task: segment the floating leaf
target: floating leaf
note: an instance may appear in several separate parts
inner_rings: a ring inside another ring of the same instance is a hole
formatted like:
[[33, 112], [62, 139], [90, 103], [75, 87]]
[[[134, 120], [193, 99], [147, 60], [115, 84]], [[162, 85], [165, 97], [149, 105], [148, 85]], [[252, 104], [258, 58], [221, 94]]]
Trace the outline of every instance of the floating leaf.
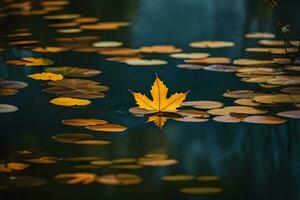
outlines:
[[41, 80], [46, 81], [50, 80], [55, 81], [62, 80], [64, 78], [61, 74], [57, 74], [49, 72], [44, 72], [42, 73], [37, 73], [29, 75], [27, 76], [30, 78], [37, 80]]
[[82, 32], [82, 29], [76, 28], [68, 28], [64, 29], [60, 29], [56, 30], [58, 33], [71, 34], [75, 33], [79, 33]]
[[12, 105], [6, 104], [0, 104], [0, 113], [6, 113], [15, 112], [19, 109], [17, 107]]
[[10, 45], [15, 46], [20, 46], [33, 45], [39, 43], [39, 41], [35, 40], [19, 40], [17, 41], [9, 42]]
[[276, 77], [271, 77], [268, 79], [266, 79], [266, 83], [270, 84], [281, 85], [299, 85], [300, 83], [300, 77], [296, 76], [274, 76]]
[[66, 47], [56, 47], [52, 46], [50, 47], [39, 47], [31, 49], [32, 51], [40, 53], [53, 53], [64, 52], [70, 50], [70, 48]]
[[300, 87], [286, 87], [288, 88], [284, 88], [280, 91], [282, 92], [290, 94], [300, 94]]
[[225, 65], [208, 65], [210, 66], [206, 66], [202, 69], [209, 71], [222, 72], [234, 72], [236, 71], [236, 67], [235, 66]]
[[246, 38], [263, 39], [272, 39], [276, 37], [275, 34], [271, 33], [259, 32], [251, 32], [253, 33], [248, 33], [244, 36], [246, 36]]
[[176, 46], [168, 45], [157, 45], [153, 46], [146, 46], [139, 49], [140, 52], [145, 53], [167, 53], [165, 54], [174, 53], [178, 53], [182, 51], [182, 50], [175, 47]]
[[5, 80], [1, 80], [0, 78], [0, 88], [11, 89], [16, 89], [16, 90], [25, 88], [29, 85], [27, 83], [18, 81]]
[[110, 166], [110, 168], [115, 169], [130, 170], [136, 170], [144, 168], [142, 167], [144, 166], [133, 164], [128, 165], [130, 164], [126, 165], [116, 165]]
[[257, 65], [255, 66], [267, 65], [271, 65], [275, 63], [273, 60], [264, 60], [248, 59], [236, 59], [238, 60], [234, 60], [234, 64], [236, 65], [247, 66], [252, 66], [250, 65], [254, 66]]
[[151, 114], [155, 113], [155, 111], [151, 111], [141, 108], [137, 107], [133, 107], [129, 109], [129, 112], [133, 114], [134, 115], [141, 116], [149, 114]]
[[201, 109], [212, 109], [219, 108], [223, 106], [223, 103], [215, 101], [185, 101], [187, 102], [183, 102], [182, 106], [190, 106]]
[[25, 37], [32, 36], [32, 33], [26, 32], [20, 32], [22, 33], [17, 33], [7, 34], [6, 37], [10, 38], [21, 37]]
[[145, 166], [160, 167], [164, 167], [174, 165], [178, 163], [178, 161], [173, 159], [166, 159], [162, 160], [156, 159], [147, 159], [149, 160], [145, 159], [147, 160], [140, 160], [137, 162], [141, 165]]
[[186, 181], [190, 181], [194, 179], [195, 179], [195, 177], [190, 175], [184, 175], [178, 174], [180, 175], [172, 175], [164, 176], [163, 175], [162, 180], [170, 182], [177, 182]]
[[102, 167], [101, 166], [91, 165], [74, 165], [73, 167], [76, 169], [101, 169]]
[[263, 53], [277, 54], [281, 55], [285, 55], [287, 53], [296, 53], [298, 49], [296, 48], [264, 48], [260, 47], [258, 48], [246, 48], [247, 53], [248, 52]]
[[178, 65], [177, 66], [177, 67], [182, 69], [197, 70], [202, 69], [206, 66], [201, 65], [191, 64], [180, 64]]
[[137, 49], [125, 48], [104, 48], [106, 49], [101, 49], [97, 52], [100, 54], [108, 56], [138, 56], [139, 52]]
[[63, 160], [67, 162], [76, 162], [89, 161], [100, 160], [101, 158], [102, 157], [94, 156], [82, 156], [80, 157], [74, 157], [64, 158]]
[[[180, 115], [185, 117], [200, 118], [205, 118], [209, 117], [209, 114], [207, 112], [198, 110], [178, 110], [176, 113]], [[174, 118], [176, 118], [175, 116]], [[179, 118], [178, 116], [177, 118]]]
[[67, 77], [73, 77], [77, 78], [92, 77], [98, 75], [102, 72], [101, 71], [93, 69], [86, 68], [72, 67], [49, 67], [44, 69], [46, 70], [44, 71], [49, 72], [61, 74]]
[[97, 160], [95, 161], [91, 161], [90, 163], [91, 165], [104, 166], [108, 166], [112, 165], [112, 161], [106, 160]]
[[217, 176], [200, 176], [196, 178], [198, 179], [196, 180], [209, 182], [212, 181], [217, 181], [221, 178]]
[[91, 104], [91, 101], [84, 99], [80, 99], [65, 97], [57, 97], [59, 98], [55, 98], [50, 101], [50, 103], [55, 104], [53, 105], [64, 106], [85, 106]]
[[[285, 41], [283, 40], [273, 40], [263, 39], [265, 40], [260, 40], [258, 43], [265, 46], [284, 46]], [[292, 44], [295, 46], [299, 46], [299, 41], [293, 40], [295, 41], [291, 40], [288, 42]]]
[[6, 64], [18, 65], [31, 66], [43, 66], [52, 65], [54, 62], [51, 60], [43, 58], [39, 58], [25, 57], [27, 58], [23, 58], [20, 60], [10, 60], [6, 61]]
[[95, 17], [83, 17], [75, 19], [75, 22], [80, 23], [93, 23], [98, 21], [99, 19]]
[[177, 121], [184, 122], [192, 122], [196, 123], [203, 122], [207, 122], [208, 120], [209, 119], [205, 118], [191, 117], [181, 117], [183, 118], [178, 118], [174, 119]]
[[66, 125], [73, 126], [80, 126], [78, 127], [83, 126], [83, 127], [86, 126], [92, 126], [104, 124], [108, 123], [107, 121], [99, 119], [65, 119], [67, 120], [63, 120], [62, 123]]
[[184, 59], [201, 59], [206, 58], [210, 55], [207, 53], [178, 53], [176, 54], [172, 54], [169, 56], [173, 58]]
[[184, 188], [180, 189], [181, 194], [182, 193], [196, 195], [202, 195], [217, 194], [222, 192], [223, 190], [221, 188], [215, 187], [191, 187], [187, 188]]
[[258, 114], [263, 114], [267, 112], [268, 111], [262, 110], [260, 110], [252, 107], [244, 106], [229, 106], [219, 109], [213, 109], [208, 111], [209, 114], [216, 115], [229, 115], [231, 113], [249, 114], [251, 115]]
[[198, 42], [194, 42], [190, 43], [190, 46], [196, 48], [218, 48], [233, 47], [235, 44], [233, 42], [223, 41], [196, 41]]
[[76, 26], [80, 25], [76, 22], [61, 22], [59, 23], [54, 23], [48, 24], [49, 27], [58, 28], [74, 27], [78, 27]]
[[126, 130], [128, 128], [126, 127], [121, 125], [115, 124], [102, 124], [98, 125], [94, 125], [85, 127], [90, 130], [96, 131], [109, 132], [122, 132]]
[[59, 182], [62, 183], [68, 184], [72, 185], [77, 184], [87, 185], [92, 183], [96, 181], [98, 177], [96, 174], [90, 173], [67, 173], [65, 174], [60, 174], [55, 176], [54, 179]]
[[283, 117], [289, 118], [300, 119], [300, 110], [289, 110], [291, 111], [286, 111], [278, 113], [277, 115]]
[[11, 96], [15, 95], [18, 91], [19, 90], [11, 89], [0, 88], [0, 96]]
[[78, 141], [74, 142], [75, 144], [86, 145], [107, 145], [111, 143], [110, 141], [100, 140], [80, 140], [82, 141]]
[[235, 91], [230, 91], [223, 94], [224, 97], [234, 98], [241, 99], [245, 99], [253, 97], [255, 94], [255, 92], [251, 90], [237, 90]]
[[185, 100], [187, 93], [176, 93], [167, 99], [167, 95], [168, 89], [166, 86], [159, 78], [158, 76], [157, 76], [152, 86], [151, 91], [151, 95], [153, 99], [154, 100], [150, 100], [147, 96], [140, 93], [137, 93], [133, 92], [134, 97], [136, 101], [140, 108], [143, 108], [147, 110], [151, 110], [159, 112], [176, 112], [178, 107], [180, 107], [183, 101]]
[[250, 66], [252, 67], [239, 67], [237, 68], [237, 72], [242, 73], [249, 75], [249, 74], [266, 75], [276, 75], [283, 74], [284, 72], [280, 70], [268, 67], [254, 67]]
[[295, 103], [300, 101], [300, 95], [296, 95], [282, 94], [267, 94], [265, 95], [258, 95], [254, 97], [254, 101], [258, 102], [259, 103], [271, 104], [282, 103]]
[[85, 24], [80, 26], [81, 29], [88, 30], [116, 30], [120, 28], [121, 27], [128, 26], [131, 24], [127, 22], [99, 22], [101, 23], [91, 24]]
[[58, 162], [59, 162], [59, 158], [55, 157], [43, 156], [42, 157], [27, 159], [24, 161], [37, 164], [54, 164]]
[[106, 48], [109, 47], [118, 47], [123, 45], [123, 44], [122, 42], [112, 41], [101, 41], [99, 42], [93, 43], [93, 46], [96, 47]]
[[286, 122], [287, 120], [277, 117], [269, 116], [250, 116], [245, 118], [244, 117], [243, 122], [259, 124], [282, 124]]
[[55, 15], [48, 15], [44, 16], [44, 19], [51, 20], [63, 20], [76, 19], [81, 17], [81, 15], [77, 14], [59, 14]]
[[29, 165], [27, 164], [16, 162], [10, 162], [8, 163], [0, 164], [0, 172], [7, 172], [5, 173], [16, 171], [20, 171], [25, 169], [29, 167]]
[[142, 183], [142, 178], [134, 174], [111, 174], [107, 175], [103, 175], [99, 177], [97, 181], [102, 184], [106, 185], [115, 186], [122, 186], [135, 185], [140, 183], [141, 181]]
[[246, 106], [259, 106], [260, 104], [256, 102], [252, 99], [238, 99], [233, 102], [239, 105]]
[[198, 64], [230, 64], [231, 62], [232, 61], [228, 58], [224, 57], [207, 57], [209, 58], [199, 59], [191, 59], [183, 60], [187, 63]]
[[136, 159], [130, 158], [120, 158], [118, 159], [114, 159], [112, 162], [115, 164], [124, 164], [127, 163], [125, 164], [130, 163], [135, 163], [136, 161]]
[[105, 91], [107, 91], [109, 88], [105, 86], [101, 85], [97, 82], [89, 80], [75, 79], [62, 79], [64, 80], [56, 81], [51, 81], [47, 83], [48, 87], [45, 90], [45, 91], [59, 95], [63, 97], [78, 98], [103, 98], [106, 96], [100, 92]]
[[212, 119], [215, 121], [225, 123], [239, 123], [243, 121], [243, 118], [233, 117], [229, 115], [220, 115], [222, 116], [217, 116]]
[[138, 66], [150, 66], [159, 65], [163, 65], [167, 64], [167, 61], [155, 59], [148, 60], [144, 59], [128, 59], [130, 60], [126, 60], [125, 63], [129, 65]]

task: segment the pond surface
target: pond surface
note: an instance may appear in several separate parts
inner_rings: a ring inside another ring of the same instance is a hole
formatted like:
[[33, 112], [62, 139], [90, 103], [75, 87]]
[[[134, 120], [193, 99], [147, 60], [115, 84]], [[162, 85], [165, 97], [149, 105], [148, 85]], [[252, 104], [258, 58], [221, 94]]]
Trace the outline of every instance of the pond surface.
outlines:
[[[32, 164], [24, 170], [0, 174], [0, 199], [21, 200], [44, 199], [71, 199], [78, 200], [85, 199], [122, 200], [142, 199], [146, 200], [163, 199], [193, 199], [244, 200], [251, 199], [293, 200], [300, 199], [300, 162], [299, 158], [300, 152], [299, 140], [300, 128], [299, 120], [288, 118], [286, 123], [278, 125], [270, 125], [246, 123], [220, 123], [212, 120], [202, 123], [187, 123], [169, 119], [161, 130], [144, 117], [136, 117], [127, 110], [135, 105], [134, 99], [128, 90], [137, 91], [148, 94], [156, 74], [160, 77], [169, 88], [170, 93], [190, 91], [186, 100], [203, 100], [223, 102], [226, 106], [233, 105], [233, 99], [223, 97], [224, 92], [244, 89], [269, 92], [269, 89], [261, 88], [258, 84], [242, 82], [234, 73], [224, 73], [202, 70], [187, 70], [176, 67], [183, 60], [170, 58], [169, 54], [147, 54], [145, 58], [169, 61], [167, 65], [157, 66], [131, 66], [123, 63], [108, 61], [106, 57], [97, 53], [68, 52], [43, 54], [16, 47], [8, 47], [1, 55], [0, 78], [25, 82], [30, 85], [14, 96], [0, 97], [1, 104], [12, 104], [19, 108], [18, 112], [0, 114], [0, 156], [3, 161], [15, 161], [18, 151], [25, 150], [43, 155], [61, 158], [84, 156], [98, 156], [108, 160], [123, 158], [139, 158], [149, 154], [167, 155], [171, 159], [177, 160], [178, 164], [164, 167], [147, 167], [132, 170], [107, 168], [91, 169], [76, 169], [73, 165], [86, 164], [90, 162], [60, 162], [53, 164]], [[275, 23], [276, 15], [264, 1], [225, 0], [163, 0], [159, 1], [147, 0], [88, 0], [84, 1], [76, 0], [57, 13], [79, 13], [85, 16], [97, 17], [102, 21], [129, 21], [132, 25], [113, 31], [84, 31], [80, 33], [68, 34], [57, 33], [54, 28], [48, 27], [48, 22], [39, 15], [22, 17], [16, 16], [0, 19], [2, 27], [1, 34], [2, 44], [9, 40], [5, 36], [12, 30], [18, 28], [26, 28], [45, 46], [56, 45], [52, 38], [87, 35], [97, 35], [104, 41], [122, 41], [125, 47], [134, 48], [153, 45], [173, 45], [187, 52], [208, 52], [215, 56], [233, 59], [246, 58], [270, 59], [268, 55], [255, 54], [243, 51], [246, 47], [255, 46], [257, 40], [244, 38], [247, 32], [273, 32], [281, 36]], [[101, 75], [90, 78], [110, 88], [105, 98], [92, 100], [92, 105], [80, 108], [71, 108], [53, 105], [48, 102], [56, 96], [43, 91], [43, 82], [28, 78], [27, 75], [43, 71], [43, 67], [22, 67], [6, 64], [7, 60], [19, 59], [25, 57], [47, 58], [54, 61], [56, 66], [87, 67], [102, 70]], [[144, 181], [136, 185], [128, 186], [109, 186], [96, 183], [85, 185], [71, 185], [57, 182], [53, 178], [59, 174], [79, 172], [94, 173], [98, 175], [114, 173], [127, 173], [139, 175]], [[74, 118], [97, 118], [126, 126], [127, 130], [120, 133], [95, 132], [79, 127], [66, 126], [60, 121]], [[86, 133], [94, 135], [98, 139], [111, 141], [110, 145], [97, 146], [69, 144], [57, 142], [51, 137], [63, 133]], [[7, 186], [7, 178], [21, 176], [32, 176], [47, 179], [48, 183], [40, 187], [28, 188]], [[189, 43], [203, 40], [222, 40], [234, 42], [235, 47], [209, 50], [189, 47]], [[218, 181], [198, 181], [168, 182], [162, 180], [163, 175], [186, 174], [194, 176], [218, 176]], [[196, 186], [222, 188], [222, 192], [215, 194], [194, 195], [181, 193], [179, 189]], [[284, 7], [286, 14], [293, 10], [292, 4]], [[278, 112], [271, 109], [271, 113]]]

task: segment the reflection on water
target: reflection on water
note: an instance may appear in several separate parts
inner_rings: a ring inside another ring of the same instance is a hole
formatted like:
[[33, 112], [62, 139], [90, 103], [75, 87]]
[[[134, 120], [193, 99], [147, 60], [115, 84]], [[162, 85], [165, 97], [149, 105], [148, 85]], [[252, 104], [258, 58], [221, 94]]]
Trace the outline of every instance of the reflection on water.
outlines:
[[[229, 99], [223, 99], [222, 94], [228, 89], [256, 88], [256, 86], [241, 82], [234, 75], [214, 72], [181, 70], [175, 67], [178, 61], [169, 59], [169, 66], [163, 67], [137, 68], [107, 61], [99, 54], [84, 54], [71, 52], [44, 56], [56, 61], [58, 65], [100, 68], [104, 72], [97, 81], [110, 86], [109, 96], [105, 99], [96, 101], [92, 106], [82, 109], [71, 109], [52, 106], [48, 102], [52, 95], [41, 92], [41, 85], [35, 81], [25, 78], [27, 74], [33, 73], [32, 68], [8, 68], [3, 64], [5, 59], [28, 57], [36, 54], [25, 50], [11, 49], [1, 57], [0, 78], [25, 81], [31, 86], [14, 97], [1, 97], [1, 102], [18, 105], [21, 111], [1, 117], [0, 147], [2, 160], [12, 158], [14, 151], [25, 148], [30, 148], [52, 155], [62, 157], [86, 155], [100, 156], [109, 159], [124, 157], [138, 158], [148, 153], [164, 153], [179, 161], [178, 165], [162, 168], [146, 168], [136, 172], [144, 178], [143, 184], [127, 188], [109, 187], [97, 185], [86, 186], [68, 186], [54, 182], [52, 178], [55, 174], [75, 171], [70, 164], [56, 164], [52, 166], [32, 166], [27, 173], [47, 178], [49, 182], [47, 186], [37, 189], [1, 190], [0, 199], [154, 199], [256, 199], [295, 200], [300, 198], [298, 190], [300, 180], [298, 156], [300, 152], [298, 145], [300, 124], [292, 120], [285, 124], [276, 126], [240, 124], [224, 124], [211, 121], [207, 123], [180, 123], [170, 120], [162, 131], [150, 123], [145, 123], [145, 118], [136, 118], [127, 111], [134, 103], [128, 89], [135, 91], [146, 91], [157, 72], [167, 82], [172, 92], [176, 90], [185, 91], [191, 90], [188, 99], [219, 100], [229, 104]], [[159, 1], [147, 0], [106, 1], [90, 0], [85, 2], [77, 0], [66, 11], [73, 12], [82, 12], [88, 16], [95, 16], [104, 20], [133, 21], [132, 27], [112, 33], [104, 33], [100, 35], [104, 40], [113, 40], [124, 41], [129, 47], [138, 47], [143, 45], [166, 44], [175, 45], [189, 51], [188, 43], [197, 40], [227, 40], [236, 42], [237, 47], [230, 49], [212, 51], [216, 55], [234, 58], [247, 56], [243, 51], [247, 43], [243, 35], [250, 31], [276, 31], [273, 14], [262, 1], [225, 0], [163, 0]], [[51, 136], [62, 133], [78, 132], [78, 128], [68, 127], [61, 124], [61, 120], [70, 118], [102, 118], [129, 126], [126, 132], [118, 134], [98, 134], [100, 138], [112, 141], [112, 145], [105, 147], [86, 147], [61, 144], [51, 140]], [[193, 175], [216, 175], [221, 177], [220, 182], [208, 184], [223, 187], [224, 193], [214, 196], [192, 196], [180, 194], [178, 188], [194, 185], [186, 183], [172, 184], [160, 181], [162, 175], [185, 173]], [[29, 23], [29, 19], [17, 23], [31, 27], [32, 32], [43, 41], [50, 42], [50, 38], [57, 36], [53, 30], [46, 33], [47, 26], [43, 20], [34, 18], [36, 23]], [[99, 174], [107, 172], [103, 169], [92, 171]], [[156, 58], [170, 59], [166, 56], [152, 56]], [[284, 10], [293, 9], [291, 5]]]

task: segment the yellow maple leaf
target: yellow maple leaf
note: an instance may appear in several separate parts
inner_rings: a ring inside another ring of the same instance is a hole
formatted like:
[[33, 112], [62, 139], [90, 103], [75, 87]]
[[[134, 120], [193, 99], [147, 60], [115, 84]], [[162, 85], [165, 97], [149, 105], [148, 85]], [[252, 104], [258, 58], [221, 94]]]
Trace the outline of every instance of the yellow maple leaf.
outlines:
[[178, 107], [180, 107], [184, 100], [185, 100], [187, 93], [176, 93], [172, 95], [168, 98], [167, 96], [168, 90], [167, 86], [160, 80], [158, 76], [156, 76], [156, 78], [152, 86], [150, 91], [152, 98], [152, 100], [150, 99], [144, 94], [133, 92], [132, 93], [139, 107], [144, 109], [159, 112], [176, 112]]

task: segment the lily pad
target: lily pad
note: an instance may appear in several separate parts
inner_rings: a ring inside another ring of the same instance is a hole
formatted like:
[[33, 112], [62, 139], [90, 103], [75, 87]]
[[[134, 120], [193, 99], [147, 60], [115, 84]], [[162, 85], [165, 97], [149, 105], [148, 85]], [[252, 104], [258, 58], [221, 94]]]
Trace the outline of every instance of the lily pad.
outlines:
[[185, 194], [198, 195], [205, 195], [218, 194], [222, 192], [223, 190], [221, 188], [215, 187], [191, 187], [187, 188], [184, 188], [180, 189], [180, 192]]
[[5, 113], [16, 112], [18, 109], [16, 106], [7, 104], [0, 104], [0, 113]]
[[142, 182], [142, 178], [140, 176], [133, 174], [110, 174], [106, 175], [103, 175], [99, 177], [97, 181], [102, 184], [106, 185], [115, 186], [126, 186], [140, 184], [138, 183]]
[[82, 127], [87, 126], [92, 126], [104, 124], [108, 123], [107, 121], [99, 119], [65, 119], [67, 120], [63, 120], [62, 123], [66, 125], [73, 126], [80, 126], [78, 127], [84, 126]]
[[66, 107], [75, 106], [85, 106], [91, 104], [91, 101], [85, 99], [81, 99], [65, 97], [57, 97], [59, 98], [55, 98], [50, 101], [50, 103], [51, 103], [55, 105], [62, 106], [68, 106]]
[[126, 130], [127, 128], [127, 127], [117, 124], [100, 124], [102, 125], [87, 126], [86, 128], [90, 130], [96, 131], [107, 132], [122, 132]]
[[198, 42], [194, 42], [190, 43], [190, 46], [196, 48], [218, 48], [233, 47], [235, 44], [233, 42], [225, 41], [196, 41]]
[[244, 117], [243, 122], [259, 124], [273, 124], [271, 125], [278, 124], [282, 124], [286, 122], [287, 120], [277, 117], [269, 116], [250, 116], [245, 118]]
[[47, 72], [50, 72], [58, 74], [61, 74], [66, 77], [81, 78], [91, 77], [99, 75], [102, 72], [99, 70], [91, 69], [87, 68], [71, 67], [49, 67], [45, 68], [46, 73]]
[[290, 111], [286, 111], [278, 113], [277, 115], [283, 117], [289, 118], [300, 119], [300, 110], [288, 110]]

